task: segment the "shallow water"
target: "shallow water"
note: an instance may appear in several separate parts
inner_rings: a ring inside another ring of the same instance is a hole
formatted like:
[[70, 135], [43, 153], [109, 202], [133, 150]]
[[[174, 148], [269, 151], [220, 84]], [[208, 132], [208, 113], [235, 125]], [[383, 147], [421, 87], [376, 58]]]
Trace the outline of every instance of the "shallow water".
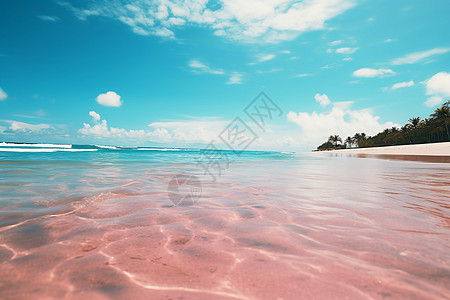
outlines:
[[[296, 155], [292, 154], [249, 152], [233, 159], [215, 182], [197, 166], [199, 151], [166, 151], [101, 150], [89, 152], [0, 152], [0, 299], [56, 298], [82, 299], [132, 298], [137, 299], [447, 299], [450, 292], [450, 164], [444, 161], [400, 160], [389, 157], [369, 157], [333, 156], [321, 153]], [[196, 175], [201, 183], [201, 196], [194, 205], [176, 205], [168, 198], [168, 183], [176, 174]]]

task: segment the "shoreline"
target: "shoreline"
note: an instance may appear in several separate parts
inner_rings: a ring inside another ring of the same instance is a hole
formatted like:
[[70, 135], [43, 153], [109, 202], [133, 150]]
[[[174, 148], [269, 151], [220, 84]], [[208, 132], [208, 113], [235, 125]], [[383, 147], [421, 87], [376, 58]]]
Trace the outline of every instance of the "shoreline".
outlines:
[[390, 146], [380, 147], [362, 148], [342, 149], [326, 151], [316, 151], [318, 152], [331, 153], [366, 154], [371, 154], [394, 155], [405, 155], [428, 156], [450, 156], [450, 142], [443, 142], [441, 143], [415, 144], [409, 145]]

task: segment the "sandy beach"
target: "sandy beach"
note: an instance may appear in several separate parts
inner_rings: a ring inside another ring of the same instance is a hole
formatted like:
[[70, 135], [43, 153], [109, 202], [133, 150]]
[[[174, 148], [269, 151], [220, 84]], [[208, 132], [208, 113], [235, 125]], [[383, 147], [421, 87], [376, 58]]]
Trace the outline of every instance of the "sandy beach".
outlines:
[[450, 156], [450, 142], [445, 142], [443, 143], [415, 144], [416, 145], [389, 146], [385, 147], [362, 148], [348, 149], [333, 150], [329, 152], [338, 153], [361, 154], [371, 154], [394, 155], [406, 155], [429, 156]]

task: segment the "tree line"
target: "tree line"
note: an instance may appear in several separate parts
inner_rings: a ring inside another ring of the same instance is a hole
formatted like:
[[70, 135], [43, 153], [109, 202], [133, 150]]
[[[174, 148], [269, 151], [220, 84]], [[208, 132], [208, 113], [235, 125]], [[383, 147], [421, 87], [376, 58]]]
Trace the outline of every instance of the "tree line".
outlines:
[[339, 135], [331, 135], [326, 142], [317, 147], [317, 150], [328, 150], [352, 148], [374, 147], [400, 145], [440, 142], [446, 142], [450, 141], [450, 100], [443, 104], [440, 108], [435, 109], [433, 113], [428, 118], [422, 119], [419, 117], [411, 118], [408, 123], [401, 127], [394, 127], [386, 129], [373, 136], [369, 136], [364, 133], [356, 133], [353, 137], [349, 136], [343, 140]]

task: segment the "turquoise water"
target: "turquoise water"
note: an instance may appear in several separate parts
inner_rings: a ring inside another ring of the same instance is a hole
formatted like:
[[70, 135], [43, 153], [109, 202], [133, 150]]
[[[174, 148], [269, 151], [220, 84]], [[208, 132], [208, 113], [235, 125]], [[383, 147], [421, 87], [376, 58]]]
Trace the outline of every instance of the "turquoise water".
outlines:
[[[447, 159], [341, 156], [319, 153], [244, 152], [239, 156], [232, 152], [206, 152], [199, 149], [147, 148], [108, 148], [96, 146], [58, 145], [0, 145], [0, 299], [50, 298], [93, 299], [118, 298], [161, 299], [182, 297], [188, 299], [339, 299], [386, 298], [445, 299], [450, 291], [450, 212], [450, 165]], [[187, 180], [174, 186], [174, 178]], [[171, 193], [179, 197], [173, 200]]]

